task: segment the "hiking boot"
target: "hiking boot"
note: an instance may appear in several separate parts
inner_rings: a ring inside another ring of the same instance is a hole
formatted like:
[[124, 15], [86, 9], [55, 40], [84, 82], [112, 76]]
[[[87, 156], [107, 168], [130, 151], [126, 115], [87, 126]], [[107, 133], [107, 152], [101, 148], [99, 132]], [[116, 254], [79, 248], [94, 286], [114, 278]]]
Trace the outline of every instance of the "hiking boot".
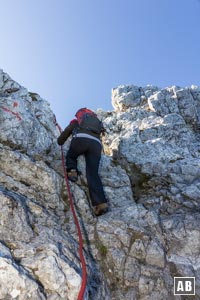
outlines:
[[75, 169], [71, 169], [71, 170], [67, 172], [68, 180], [73, 181], [71, 182], [76, 182], [78, 179], [78, 175], [76, 170]]
[[108, 204], [106, 203], [101, 203], [101, 204], [94, 206], [93, 211], [95, 215], [95, 216], [99, 216], [105, 214], [107, 211], [108, 213]]

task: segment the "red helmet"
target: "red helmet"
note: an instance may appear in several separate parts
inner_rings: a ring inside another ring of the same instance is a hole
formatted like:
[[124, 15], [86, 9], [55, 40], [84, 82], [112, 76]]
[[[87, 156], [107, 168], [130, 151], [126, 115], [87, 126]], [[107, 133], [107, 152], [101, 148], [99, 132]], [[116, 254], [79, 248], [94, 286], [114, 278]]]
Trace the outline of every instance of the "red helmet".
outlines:
[[95, 113], [91, 110], [85, 107], [84, 108], [80, 108], [76, 113], [75, 115], [78, 119], [79, 115], [82, 115], [84, 113], [94, 114]]

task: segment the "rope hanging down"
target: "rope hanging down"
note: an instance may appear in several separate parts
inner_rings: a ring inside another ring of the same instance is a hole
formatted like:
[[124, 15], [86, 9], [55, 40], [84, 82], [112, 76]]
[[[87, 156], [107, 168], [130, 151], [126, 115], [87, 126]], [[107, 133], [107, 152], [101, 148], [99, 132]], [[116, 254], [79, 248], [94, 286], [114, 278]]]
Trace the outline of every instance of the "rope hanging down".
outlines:
[[[80, 290], [78, 296], [77, 300], [84, 300], [84, 295], [86, 287], [87, 281], [87, 272], [85, 259], [83, 253], [83, 240], [79, 222], [75, 211], [72, 194], [71, 194], [69, 181], [67, 175], [65, 165], [65, 161], [64, 154], [62, 146], [61, 147], [61, 151], [62, 163], [64, 174], [64, 176], [67, 188], [69, 198], [70, 202], [70, 206], [73, 216], [74, 220], [77, 230], [79, 241], [79, 255], [81, 263], [82, 269], [82, 282]], [[59, 125], [56, 121], [56, 117], [55, 119], [55, 123], [61, 134], [62, 130], [61, 127]]]
[[[68, 179], [65, 167], [65, 161], [64, 154], [62, 146], [61, 147], [61, 151], [62, 163], [64, 174], [64, 176], [67, 188], [69, 198], [70, 202], [70, 206], [73, 216], [75, 224], [77, 229], [79, 241], [79, 255], [82, 267], [82, 282], [80, 290], [78, 296], [77, 300], [84, 300], [84, 295], [86, 287], [87, 281], [87, 271], [85, 259], [83, 253], [83, 240], [79, 222], [77, 217], [76, 214], [73, 202], [73, 200]], [[22, 120], [21, 116], [16, 112], [14, 112], [11, 110], [5, 107], [0, 106], [1, 109], [14, 115], [20, 121]], [[59, 125], [56, 120], [56, 118], [54, 115], [54, 122], [55, 124], [58, 128], [61, 134], [62, 130]], [[15, 107], [18, 105], [15, 101], [13, 107]]]

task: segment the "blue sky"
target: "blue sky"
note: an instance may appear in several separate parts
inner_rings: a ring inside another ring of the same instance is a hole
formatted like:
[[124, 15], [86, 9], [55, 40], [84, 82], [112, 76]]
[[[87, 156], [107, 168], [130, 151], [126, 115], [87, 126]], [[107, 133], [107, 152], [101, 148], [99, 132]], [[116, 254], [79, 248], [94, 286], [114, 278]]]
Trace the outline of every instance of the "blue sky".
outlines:
[[77, 109], [84, 106], [94, 109], [99, 108], [106, 110], [112, 110], [111, 99], [111, 89], [122, 84], [134, 84], [140, 86], [151, 84], [163, 87], [172, 85], [189, 86], [193, 84], [200, 85], [200, 0], [194, 0], [42, 0], [28, 0], [6, 1], [0, 0], [0, 67], [14, 79], [31, 91], [39, 93], [41, 97], [49, 101], [52, 109], [55, 113], [60, 124], [63, 129], [73, 117]]

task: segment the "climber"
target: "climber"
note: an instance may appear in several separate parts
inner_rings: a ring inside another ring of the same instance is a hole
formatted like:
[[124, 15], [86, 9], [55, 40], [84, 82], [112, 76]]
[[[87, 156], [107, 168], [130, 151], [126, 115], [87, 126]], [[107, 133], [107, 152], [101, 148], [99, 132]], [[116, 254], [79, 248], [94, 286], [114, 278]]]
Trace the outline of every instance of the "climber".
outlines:
[[77, 111], [75, 115], [77, 119], [73, 119], [65, 129], [60, 135], [57, 140], [57, 143], [62, 146], [71, 134], [72, 138], [69, 149], [66, 156], [66, 167], [68, 179], [73, 182], [76, 182], [80, 173], [77, 168], [77, 157], [83, 154], [85, 156], [86, 166], [86, 174], [93, 211], [96, 216], [100, 216], [108, 211], [108, 205], [107, 200], [104, 193], [102, 183], [100, 178], [98, 174], [99, 165], [101, 156], [102, 145], [100, 140], [100, 136], [104, 131], [102, 123], [94, 112], [86, 108], [82, 108]]

